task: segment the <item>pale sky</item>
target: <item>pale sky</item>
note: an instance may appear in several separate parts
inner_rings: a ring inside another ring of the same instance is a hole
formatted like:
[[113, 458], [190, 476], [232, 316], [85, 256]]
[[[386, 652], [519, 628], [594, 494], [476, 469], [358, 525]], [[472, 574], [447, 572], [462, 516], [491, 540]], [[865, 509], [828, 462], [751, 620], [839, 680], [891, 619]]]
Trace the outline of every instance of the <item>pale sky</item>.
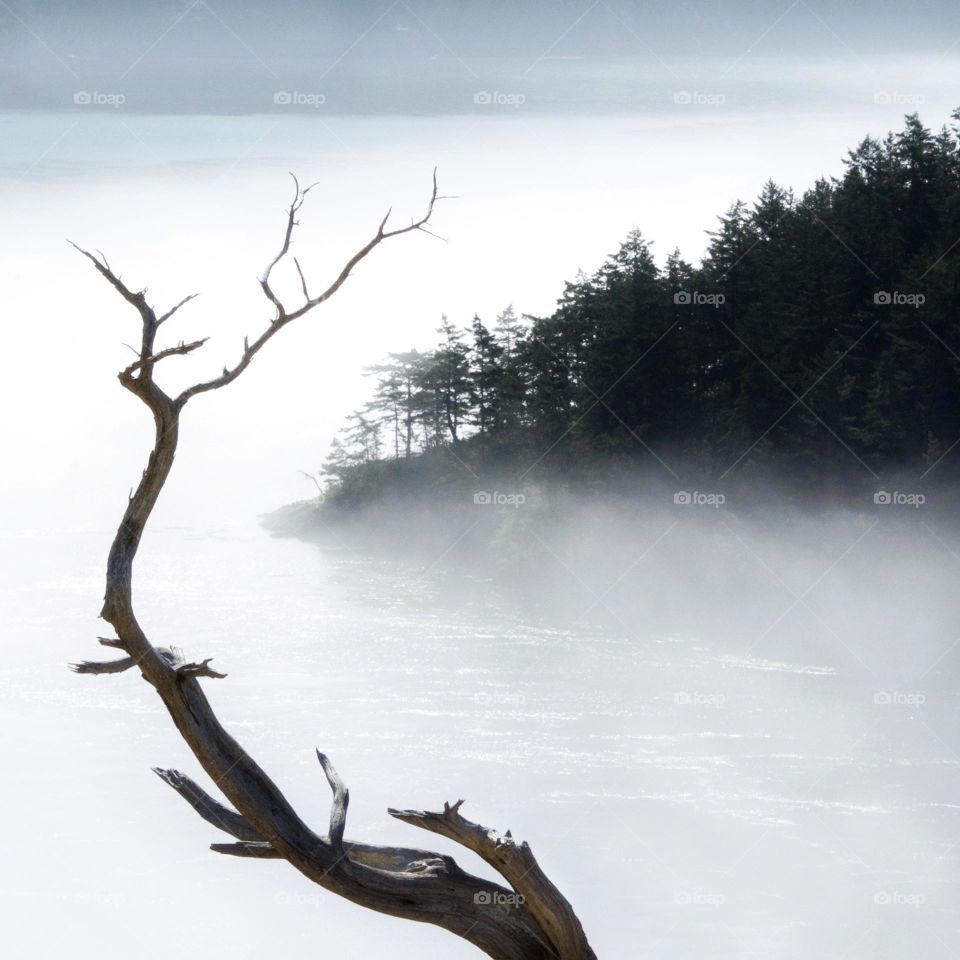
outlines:
[[[674, 92], [695, 90], [722, 95], [745, 109], [783, 108], [800, 100], [827, 109], [859, 96], [855, 89], [864, 82], [872, 91], [931, 96], [937, 84], [938, 62], [955, 56], [960, 35], [960, 9], [945, 0], [913, 2], [826, 2], [819, 0], [691, 0], [677, 3], [618, 0], [555, 0], [533, 3], [379, 0], [356, 2], [155, 0], [139, 4], [99, 0], [11, 0], [0, 7], [0, 108], [68, 109], [77, 91], [123, 97], [129, 111], [215, 114], [272, 112], [276, 94], [291, 94], [285, 111], [315, 111], [322, 96], [321, 113], [470, 113], [475, 93], [523, 95], [527, 112], [576, 113], [668, 110]], [[907, 89], [890, 89], [889, 63], [905, 54], [923, 55], [924, 68], [909, 75]]]

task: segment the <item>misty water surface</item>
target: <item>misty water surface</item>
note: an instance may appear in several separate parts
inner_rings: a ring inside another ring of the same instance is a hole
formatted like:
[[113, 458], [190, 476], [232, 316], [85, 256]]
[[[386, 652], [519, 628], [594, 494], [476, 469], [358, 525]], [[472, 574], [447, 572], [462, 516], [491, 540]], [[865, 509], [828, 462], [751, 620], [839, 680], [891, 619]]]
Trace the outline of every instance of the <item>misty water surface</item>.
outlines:
[[[874, 538], [862, 552], [850, 551], [818, 586], [805, 590], [841, 549], [839, 539], [800, 562], [799, 551], [772, 552], [775, 537], [750, 542], [805, 601], [771, 586], [759, 562], [717, 634], [594, 626], [573, 615], [528, 608], [521, 593], [451, 568], [371, 559], [268, 536], [252, 527], [164, 528], [148, 536], [139, 575], [142, 617], [158, 643], [182, 642], [230, 672], [227, 681], [206, 684], [223, 720], [283, 787], [308, 821], [323, 825], [328, 797], [312, 749], [328, 751], [352, 789], [349, 835], [385, 842], [425, 842], [385, 815], [386, 806], [432, 806], [464, 796], [468, 813], [526, 839], [576, 904], [601, 954], [613, 956], [751, 956], [948, 957], [957, 934], [957, 858], [956, 658], [946, 637], [913, 650], [909, 615], [873, 635], [856, 627], [945, 588], [936, 567], [959, 562], [903, 530], [879, 531], [852, 517], [840, 532]], [[219, 859], [205, 845], [220, 839], [148, 771], [155, 764], [199, 772], [150, 692], [136, 677], [81, 678], [65, 672], [65, 660], [90, 652], [106, 532], [25, 534], [4, 545], [19, 561], [4, 585], [12, 633], [31, 642], [12, 645], [2, 690], [5, 766], [13, 771], [29, 829], [12, 831], [7, 848], [21, 869], [5, 876], [3, 898], [15, 939], [50, 956], [109, 924], [113, 943], [127, 939], [146, 957], [300, 952], [320, 928], [345, 956], [418, 956], [443, 934], [426, 928], [401, 929], [323, 894], [282, 864]], [[870, 611], [898, 538], [918, 556], [928, 583]], [[675, 559], [655, 551], [627, 579], [632, 592], [669, 590]], [[190, 920], [161, 941], [143, 943], [139, 926], [158, 910]], [[752, 621], [756, 606], [777, 601], [783, 617], [762, 639]], [[558, 595], [569, 598], [579, 585], [560, 569], [553, 572]], [[470, 947], [444, 943], [444, 955], [470, 957]], [[698, 520], [683, 536], [703, 537]]]

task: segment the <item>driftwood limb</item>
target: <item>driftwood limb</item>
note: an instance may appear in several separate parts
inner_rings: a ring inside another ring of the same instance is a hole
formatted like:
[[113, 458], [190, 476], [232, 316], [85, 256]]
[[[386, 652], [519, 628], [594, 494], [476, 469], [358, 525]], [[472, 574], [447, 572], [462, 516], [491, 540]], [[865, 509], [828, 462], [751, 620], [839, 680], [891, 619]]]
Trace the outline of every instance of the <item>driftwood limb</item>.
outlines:
[[221, 854], [254, 859], [283, 859], [320, 886], [363, 907], [400, 918], [435, 924], [470, 942], [494, 960], [596, 960], [571, 907], [542, 872], [527, 846], [459, 817], [460, 801], [438, 813], [390, 811], [395, 818], [446, 837], [481, 855], [511, 886], [502, 886], [468, 874], [449, 856], [422, 849], [364, 844], [344, 839], [349, 792], [325, 754], [316, 752], [333, 795], [327, 836], [316, 833], [303, 821], [268, 775], [225, 729], [207, 699], [198, 680], [226, 676], [210, 668], [210, 658], [189, 662], [179, 649], [153, 646], [136, 618], [132, 592], [133, 565], [145, 527], [169, 474], [177, 451], [181, 411], [194, 396], [222, 388], [240, 376], [263, 346], [287, 324], [311, 311], [338, 291], [357, 265], [384, 241], [413, 232], [425, 232], [439, 197], [435, 170], [426, 211], [404, 227], [388, 230], [389, 210], [368, 242], [351, 255], [322, 293], [311, 297], [302, 267], [295, 261], [304, 302], [290, 310], [271, 287], [272, 274], [290, 250], [299, 212], [313, 185], [302, 189], [296, 179], [280, 248], [258, 281], [275, 313], [255, 339], [244, 338], [241, 358], [217, 377], [196, 383], [172, 397], [154, 379], [156, 364], [167, 357], [190, 354], [205, 344], [205, 338], [156, 349], [158, 328], [196, 295], [191, 294], [158, 318], [143, 289], [135, 292], [116, 274], [105, 257], [73, 245], [139, 315], [141, 332], [135, 360], [119, 373], [120, 384], [146, 404], [154, 419], [154, 441], [140, 480], [130, 496], [109, 552], [102, 615], [117, 636], [99, 638], [102, 645], [124, 651], [124, 658], [104, 663], [85, 661], [71, 665], [79, 673], [115, 673], [136, 666], [162, 700], [180, 734], [198, 762], [233, 807], [225, 805], [179, 771], [156, 768], [156, 772], [210, 824], [234, 838], [234, 842], [213, 844], [212, 849]]
[[263, 842], [263, 837], [237, 812], [228, 808], [211, 796], [190, 778], [176, 770], [156, 767], [153, 771], [191, 805], [204, 820], [241, 841]]
[[[386, 225], [391, 213], [390, 209], [380, 223], [373, 237], [348, 259], [335, 278], [323, 292], [312, 298], [306, 296], [301, 306], [289, 311], [280, 300], [270, 283], [272, 271], [289, 252], [294, 229], [298, 224], [296, 217], [308, 192], [315, 184], [302, 190], [294, 176], [296, 194], [287, 212], [287, 220], [283, 243], [279, 252], [269, 264], [259, 282], [264, 294], [276, 309], [276, 316], [252, 343], [245, 343], [241, 358], [233, 368], [225, 368], [220, 376], [188, 388], [176, 398], [175, 405], [179, 409], [192, 397], [200, 393], [218, 389], [230, 383], [244, 371], [258, 351], [283, 327], [307, 313], [333, 296], [347, 280], [356, 266], [384, 241], [412, 232], [421, 231], [430, 220], [439, 197], [437, 189], [436, 169], [434, 169], [431, 195], [423, 215], [406, 226], [392, 230], [386, 230]], [[302, 271], [297, 263], [303, 289], [307, 290]]]
[[187, 303], [196, 298], [200, 294], [194, 293], [185, 297], [160, 317], [157, 321], [158, 326], [169, 319], [182, 307]]
[[[279, 859], [280, 855], [243, 817], [214, 798], [189, 777], [177, 770], [154, 768], [154, 772], [191, 805], [205, 821], [234, 837], [241, 842], [230, 844], [214, 844], [210, 847], [216, 852], [234, 856], [264, 859]], [[450, 868], [454, 861], [426, 850], [415, 848], [372, 845], [341, 839], [342, 845], [351, 860], [382, 870], [398, 872], [418, 872], [424, 862], [438, 861]]]
[[131, 668], [135, 663], [134, 658], [129, 656], [115, 660], [103, 662], [89, 661], [81, 661], [69, 664], [71, 671], [82, 674], [110, 674], [122, 672]]
[[342, 851], [347, 809], [349, 801], [349, 792], [328, 758], [317, 749], [316, 753], [333, 795], [330, 818], [329, 835], [329, 842], [335, 850]]
[[210, 845], [211, 851], [222, 854], [237, 857], [255, 859], [282, 859], [282, 855], [269, 843], [262, 841], [243, 841], [234, 843], [214, 843]]
[[408, 810], [387, 810], [391, 816], [453, 840], [477, 854], [505, 878], [546, 933], [552, 945], [564, 945], [567, 952], [557, 954], [562, 957], [594, 957], [581, 925], [571, 905], [543, 872], [526, 842], [517, 843], [509, 830], [503, 834], [467, 820], [458, 813], [464, 801], [459, 800], [451, 806], [445, 803], [443, 813]]
[[207, 658], [199, 663], [183, 663], [176, 668], [178, 678], [182, 680], [186, 679], [202, 677], [217, 679], [222, 679], [226, 678], [227, 674], [218, 672], [209, 667], [212, 658]]
[[186, 355], [203, 346], [209, 340], [208, 336], [189, 343], [181, 342], [175, 346], [166, 348], [151, 356], [137, 360], [126, 368], [126, 374], [131, 374], [148, 364], [154, 364], [168, 357], [178, 355]]

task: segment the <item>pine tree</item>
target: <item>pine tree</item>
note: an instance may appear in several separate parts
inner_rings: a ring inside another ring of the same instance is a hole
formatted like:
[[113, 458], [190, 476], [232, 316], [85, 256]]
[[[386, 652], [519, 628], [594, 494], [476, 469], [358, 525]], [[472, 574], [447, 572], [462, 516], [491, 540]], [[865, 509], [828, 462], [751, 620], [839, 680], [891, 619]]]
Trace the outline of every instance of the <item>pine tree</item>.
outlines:
[[367, 374], [377, 375], [377, 386], [370, 406], [373, 414], [379, 416], [382, 422], [388, 422], [392, 425], [394, 455], [398, 460], [402, 451], [404, 457], [410, 458], [416, 440], [418, 426], [424, 415], [424, 399], [420, 384], [424, 359], [417, 349], [405, 352], [389, 354], [385, 363], [368, 368]]
[[672, 253], [661, 271], [640, 231], [633, 230], [593, 275], [577, 274], [548, 316], [519, 318], [511, 306], [502, 312], [491, 330], [474, 316], [468, 339], [444, 316], [437, 348], [428, 353], [393, 354], [373, 371], [379, 378], [370, 407], [356, 415], [348, 432], [354, 449], [335, 448], [330, 461], [339, 476], [380, 455], [379, 428], [387, 426], [392, 457], [455, 443], [467, 459], [473, 450], [524, 463], [546, 456], [550, 468], [583, 470], [591, 453], [640, 463], [678, 456], [717, 476], [761, 470], [781, 470], [798, 482], [836, 480], [891, 465], [933, 464], [956, 447], [960, 408], [960, 140], [960, 109], [949, 126], [933, 134], [911, 115], [899, 134], [865, 139], [847, 155], [841, 177], [819, 180], [799, 197], [768, 180], [752, 207], [738, 200], [721, 218], [699, 267]]
[[462, 425], [470, 419], [471, 395], [469, 352], [463, 341], [464, 333], [451, 324], [445, 314], [437, 331], [441, 336], [440, 344], [431, 354], [429, 363], [422, 372], [424, 388], [433, 393], [435, 405], [435, 428], [438, 436], [442, 427], [448, 432], [450, 441], [455, 445], [460, 442]]
[[482, 447], [486, 442], [489, 433], [498, 431], [499, 425], [499, 392], [504, 372], [502, 362], [504, 350], [496, 338], [481, 321], [476, 314], [472, 322], [472, 343], [470, 357], [471, 400], [473, 408], [472, 423], [476, 426]]

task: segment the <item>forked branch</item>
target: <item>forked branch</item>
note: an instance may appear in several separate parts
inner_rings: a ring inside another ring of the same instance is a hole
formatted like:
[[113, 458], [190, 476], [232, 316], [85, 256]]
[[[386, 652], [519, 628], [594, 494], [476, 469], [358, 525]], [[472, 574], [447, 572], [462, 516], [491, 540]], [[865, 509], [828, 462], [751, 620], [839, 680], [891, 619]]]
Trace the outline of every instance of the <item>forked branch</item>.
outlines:
[[[152, 365], [170, 356], [186, 355], [200, 348], [208, 341], [209, 337], [204, 338], [188, 343], [181, 341], [175, 346], [169, 347], [147, 357], [139, 359], [125, 368], [124, 374], [128, 377], [148, 364]], [[163, 320], [157, 320], [158, 326]]]
[[154, 442], [141, 478], [130, 497], [109, 552], [102, 617], [110, 623], [117, 636], [99, 638], [103, 645], [124, 652], [123, 658], [105, 662], [83, 661], [72, 666], [78, 673], [118, 673], [136, 666], [160, 696], [184, 741], [232, 806], [215, 799], [190, 778], [176, 771], [157, 768], [156, 773], [190, 804], [205, 821], [230, 835], [235, 842], [213, 844], [215, 852], [253, 859], [284, 859], [320, 886], [369, 909], [401, 918], [437, 924], [471, 943], [496, 960], [596, 960], [571, 907], [541, 871], [528, 847], [459, 817], [459, 802], [441, 813], [390, 811], [395, 818], [442, 835], [481, 855], [510, 884], [508, 888], [468, 874], [449, 857], [428, 850], [370, 845], [344, 839], [349, 791], [324, 753], [316, 753], [333, 795], [327, 837], [316, 833], [303, 821], [271, 779], [223, 727], [205, 696], [199, 678], [223, 678], [208, 659], [188, 661], [179, 648], [154, 647], [134, 615], [131, 574], [142, 534], [171, 469], [177, 449], [181, 411], [193, 396], [224, 387], [240, 376], [263, 346], [285, 326], [333, 296], [358, 264], [386, 239], [426, 229], [439, 198], [435, 170], [426, 211], [407, 226], [388, 230], [389, 210], [370, 240], [350, 256], [323, 293], [311, 297], [301, 264], [294, 259], [304, 302], [288, 310], [272, 286], [272, 273], [289, 253], [305, 198], [314, 185], [302, 189], [296, 179], [280, 248], [258, 281], [276, 314], [254, 340], [245, 339], [240, 361], [214, 378], [194, 384], [173, 398], [155, 382], [155, 367], [166, 358], [194, 353], [207, 341], [203, 338], [156, 349], [155, 342], [160, 326], [195, 296], [188, 296], [158, 317], [143, 291], [134, 291], [113, 271], [105, 257], [76, 247], [140, 316], [141, 334], [136, 360], [119, 372], [120, 383], [145, 403], [155, 418]]
[[299, 222], [296, 217], [302, 207], [307, 194], [316, 183], [302, 190], [294, 176], [295, 195], [288, 210], [283, 242], [279, 252], [268, 265], [260, 281], [263, 292], [276, 309], [276, 315], [258, 337], [251, 342], [245, 340], [241, 358], [233, 368], [225, 368], [220, 376], [185, 389], [174, 401], [179, 409], [193, 396], [228, 385], [240, 375], [263, 346], [283, 327], [307, 313], [333, 296], [347, 280], [356, 266], [384, 241], [406, 234], [424, 230], [432, 215], [439, 199], [436, 172], [434, 168], [431, 194], [424, 213], [408, 225], [392, 230], [385, 230], [392, 211], [390, 209], [382, 219], [373, 237], [349, 258], [334, 279], [323, 292], [312, 298], [308, 295], [306, 282], [299, 263], [295, 263], [304, 295], [304, 302], [291, 311], [286, 308], [271, 285], [271, 273], [289, 252], [294, 231]]

